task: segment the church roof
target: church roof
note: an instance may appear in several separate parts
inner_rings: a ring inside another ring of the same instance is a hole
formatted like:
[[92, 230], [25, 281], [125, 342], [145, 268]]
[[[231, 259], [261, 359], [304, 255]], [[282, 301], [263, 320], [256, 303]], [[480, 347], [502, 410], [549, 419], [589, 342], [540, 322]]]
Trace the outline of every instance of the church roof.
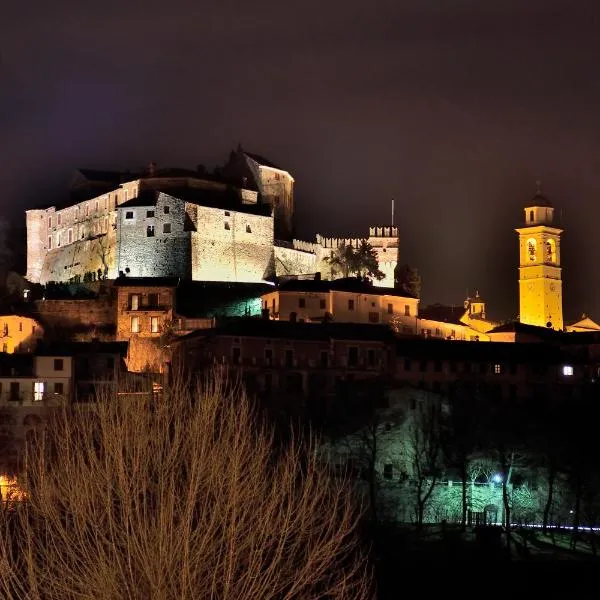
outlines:
[[527, 205], [527, 207], [553, 207], [547, 197], [543, 196], [542, 194], [538, 192]]

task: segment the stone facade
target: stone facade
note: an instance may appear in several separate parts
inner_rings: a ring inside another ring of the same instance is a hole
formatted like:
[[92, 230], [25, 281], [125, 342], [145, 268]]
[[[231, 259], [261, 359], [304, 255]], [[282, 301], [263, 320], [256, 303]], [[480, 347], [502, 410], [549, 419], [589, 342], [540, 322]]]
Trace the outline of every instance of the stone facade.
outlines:
[[84, 328], [97, 327], [109, 327], [114, 325], [115, 321], [113, 304], [108, 296], [95, 299], [55, 299], [40, 300], [35, 302], [33, 311], [35, 315], [45, 327], [57, 330], [80, 326]]
[[42, 327], [39, 322], [32, 318], [20, 315], [0, 315], [0, 350], [5, 353], [24, 352], [31, 352], [35, 347], [37, 341], [43, 337], [44, 332]]

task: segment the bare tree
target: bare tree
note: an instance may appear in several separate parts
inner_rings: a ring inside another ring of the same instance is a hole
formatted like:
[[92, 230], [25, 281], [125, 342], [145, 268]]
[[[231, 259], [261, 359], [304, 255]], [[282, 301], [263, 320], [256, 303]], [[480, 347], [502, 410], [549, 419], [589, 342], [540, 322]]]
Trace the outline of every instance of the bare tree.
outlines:
[[101, 397], [97, 403], [57, 414], [42, 438], [28, 447], [25, 475], [28, 501], [0, 521], [0, 582], [7, 598], [18, 599], [180, 599], [193, 598], [250, 599], [366, 598], [371, 596], [371, 583], [364, 556], [359, 550], [356, 529], [358, 515], [344, 481], [331, 480], [318, 464], [314, 445], [296, 440], [282, 448], [274, 443], [273, 432], [260, 419], [241, 390], [215, 378], [195, 389], [180, 383], [165, 389], [160, 396], [131, 396], [126, 400]]
[[409, 419], [406, 443], [406, 453], [411, 474], [415, 487], [416, 513], [416, 521], [418, 530], [422, 527], [426, 505], [440, 476], [443, 465], [442, 460], [442, 413], [439, 400], [435, 399], [424, 403], [415, 410]]

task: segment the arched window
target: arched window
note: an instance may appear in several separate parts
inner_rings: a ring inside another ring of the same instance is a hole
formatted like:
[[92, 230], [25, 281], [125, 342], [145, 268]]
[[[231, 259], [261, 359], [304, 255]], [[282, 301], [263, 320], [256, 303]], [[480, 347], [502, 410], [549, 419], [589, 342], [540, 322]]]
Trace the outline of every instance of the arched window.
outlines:
[[529, 214], [529, 218], [530, 222], [533, 222], [534, 220], [534, 212], [532, 209]]
[[527, 246], [528, 256], [530, 261], [535, 262], [536, 260], [536, 240], [532, 238], [530, 238], [527, 242]]
[[556, 245], [555, 240], [549, 238], [546, 242], [546, 261], [554, 263], [556, 262]]

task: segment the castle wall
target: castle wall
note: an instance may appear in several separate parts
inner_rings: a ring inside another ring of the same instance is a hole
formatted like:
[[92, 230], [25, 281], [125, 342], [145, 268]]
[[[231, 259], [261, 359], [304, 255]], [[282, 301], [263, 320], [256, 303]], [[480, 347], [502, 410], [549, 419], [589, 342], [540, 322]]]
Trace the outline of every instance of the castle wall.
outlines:
[[275, 273], [278, 277], [288, 275], [295, 275], [312, 274], [317, 271], [317, 258], [315, 253], [308, 252], [292, 248], [278, 246], [274, 246]]
[[273, 219], [269, 217], [228, 210], [192, 205], [188, 205], [188, 214], [196, 230], [191, 235], [192, 280], [201, 281], [260, 282], [273, 274]]
[[190, 261], [190, 232], [186, 230], [186, 219], [185, 202], [160, 192], [156, 205], [140, 206], [126, 206], [118, 208], [118, 243], [117, 270], [125, 273], [131, 277], [176, 277], [189, 278], [191, 272]]
[[34, 313], [44, 327], [58, 329], [77, 326], [90, 327], [103, 327], [114, 325], [115, 321], [115, 312], [113, 304], [108, 297], [99, 299], [63, 300], [39, 300], [34, 303]]

